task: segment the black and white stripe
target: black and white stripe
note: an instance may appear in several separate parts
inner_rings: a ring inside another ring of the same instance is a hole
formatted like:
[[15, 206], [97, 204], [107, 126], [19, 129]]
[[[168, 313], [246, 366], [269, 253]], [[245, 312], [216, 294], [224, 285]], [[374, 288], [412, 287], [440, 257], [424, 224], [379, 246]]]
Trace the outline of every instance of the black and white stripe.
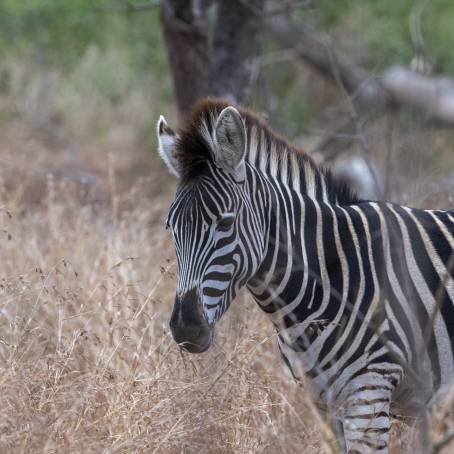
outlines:
[[454, 211], [433, 211], [413, 209], [385, 202], [360, 201], [327, 172], [316, 167], [308, 157], [275, 134], [249, 111], [234, 109], [221, 102], [209, 101], [200, 107], [180, 135], [175, 135], [173, 146], [165, 148], [160, 132], [161, 154], [166, 154], [166, 162], [172, 160], [180, 178], [180, 184], [168, 218], [176, 248], [179, 276], [177, 294], [181, 296], [194, 289], [199, 295], [206, 321], [212, 327], [226, 310], [240, 288], [245, 285], [276, 327], [281, 353], [296, 378], [305, 380], [317, 399], [331, 412], [335, 427], [342, 428], [346, 449], [352, 452], [387, 451], [392, 403], [403, 411], [422, 411], [435, 392], [454, 382]]

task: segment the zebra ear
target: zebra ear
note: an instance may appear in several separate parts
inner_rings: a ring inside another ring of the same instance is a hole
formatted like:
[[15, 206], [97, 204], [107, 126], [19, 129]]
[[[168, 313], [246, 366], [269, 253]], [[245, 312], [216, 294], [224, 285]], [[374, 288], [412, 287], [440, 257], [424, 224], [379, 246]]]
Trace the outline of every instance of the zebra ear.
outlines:
[[244, 179], [245, 166], [244, 159], [246, 148], [246, 134], [244, 122], [238, 110], [231, 106], [222, 110], [218, 118], [215, 128], [215, 138], [217, 145], [217, 153], [216, 160], [222, 167], [231, 172], [239, 179]]
[[168, 125], [163, 115], [161, 115], [158, 121], [157, 126], [157, 133], [159, 154], [167, 166], [170, 172], [174, 175], [179, 178], [180, 176], [179, 163], [175, 156], [176, 146], [175, 146], [178, 139], [177, 135]]

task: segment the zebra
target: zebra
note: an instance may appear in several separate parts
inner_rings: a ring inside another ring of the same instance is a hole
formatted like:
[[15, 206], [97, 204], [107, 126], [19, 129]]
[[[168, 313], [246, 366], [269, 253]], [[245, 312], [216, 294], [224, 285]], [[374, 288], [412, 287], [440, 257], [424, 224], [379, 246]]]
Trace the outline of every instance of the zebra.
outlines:
[[176, 133], [161, 115], [157, 124], [159, 153], [170, 171], [179, 179], [175, 197], [170, 207], [166, 223], [171, 232], [176, 253], [178, 278], [175, 301], [169, 324], [174, 340], [188, 352], [199, 353], [206, 351], [213, 342], [215, 324], [227, 310], [241, 288], [245, 286], [275, 326], [278, 345], [284, 361], [297, 381], [304, 383], [330, 419], [341, 448], [348, 452], [388, 452], [390, 415], [396, 413], [422, 416], [433, 397], [454, 382], [454, 211], [414, 209], [388, 202], [360, 200], [346, 183], [338, 180], [329, 170], [315, 164], [310, 156], [276, 133], [253, 112], [210, 97], [197, 105], [183, 127]]

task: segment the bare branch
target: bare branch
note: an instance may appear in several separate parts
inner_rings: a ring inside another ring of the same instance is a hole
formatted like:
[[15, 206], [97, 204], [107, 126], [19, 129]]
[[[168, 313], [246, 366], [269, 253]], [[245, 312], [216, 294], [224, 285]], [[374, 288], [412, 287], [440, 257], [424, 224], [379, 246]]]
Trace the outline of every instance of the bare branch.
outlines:
[[334, 80], [337, 78], [337, 74], [346, 90], [355, 100], [367, 105], [381, 100], [380, 104], [386, 103], [386, 94], [378, 79], [370, 76], [367, 72], [349, 60], [339, 55], [327, 41], [327, 38], [308, 27], [299, 26], [287, 17], [283, 16], [264, 18], [264, 29], [287, 48], [294, 48], [299, 57], [317, 69], [326, 76]]
[[317, 69], [323, 74], [337, 83], [341, 83], [342, 88], [350, 95], [354, 103], [364, 110], [378, 112], [395, 107], [409, 109], [422, 114], [427, 118], [454, 125], [454, 79], [444, 77], [432, 78], [401, 67], [392, 67], [385, 71], [381, 77], [372, 76], [365, 70], [339, 54], [323, 35], [306, 27], [297, 25], [290, 18], [283, 16], [263, 19], [264, 27], [273, 37], [287, 48], [293, 48], [301, 59]]

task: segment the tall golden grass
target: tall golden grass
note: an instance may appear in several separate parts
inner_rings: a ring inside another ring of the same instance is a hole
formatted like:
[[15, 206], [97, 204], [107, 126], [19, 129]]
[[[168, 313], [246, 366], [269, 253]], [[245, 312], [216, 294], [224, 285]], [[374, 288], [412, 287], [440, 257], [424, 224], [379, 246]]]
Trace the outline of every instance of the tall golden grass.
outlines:
[[[169, 199], [168, 194], [152, 199], [140, 196], [145, 190], [137, 186], [122, 196], [115, 195], [114, 174], [108, 171], [106, 176], [107, 198], [96, 206], [76, 196], [82, 189], [79, 183], [58, 181], [49, 176], [41, 203], [32, 205], [14, 201], [14, 192], [8, 195], [0, 213], [2, 236], [1, 240], [0, 395], [0, 449], [4, 452], [278, 452], [295, 452], [302, 446], [313, 452], [321, 449], [319, 431], [311, 416], [312, 407], [306, 396], [284, 372], [273, 343], [273, 334], [263, 317], [245, 297], [241, 298], [220, 328], [214, 349], [205, 355], [193, 356], [181, 352], [171, 338], [167, 324], [173, 300], [174, 264], [171, 244], [161, 222]], [[121, 209], [133, 198], [135, 206]]]

